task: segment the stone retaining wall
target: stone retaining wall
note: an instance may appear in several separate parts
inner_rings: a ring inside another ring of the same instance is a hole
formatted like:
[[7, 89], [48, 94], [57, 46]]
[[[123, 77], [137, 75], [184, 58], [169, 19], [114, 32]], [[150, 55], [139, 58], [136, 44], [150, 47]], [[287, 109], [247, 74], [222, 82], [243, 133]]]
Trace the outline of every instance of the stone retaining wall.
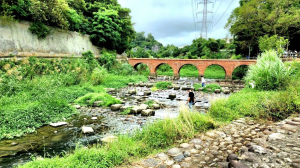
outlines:
[[32, 56], [51, 58], [62, 57], [80, 57], [82, 53], [91, 50], [95, 56], [99, 56], [100, 52], [98, 48], [92, 44], [88, 35], [82, 35], [78, 33], [59, 29], [51, 28], [51, 33], [44, 39], [40, 39], [35, 35], [34, 35], [27, 29], [31, 26], [29, 22], [13, 22], [9, 24], [3, 24], [0, 20], [0, 58], [5, 58], [15, 56], [19, 57]]

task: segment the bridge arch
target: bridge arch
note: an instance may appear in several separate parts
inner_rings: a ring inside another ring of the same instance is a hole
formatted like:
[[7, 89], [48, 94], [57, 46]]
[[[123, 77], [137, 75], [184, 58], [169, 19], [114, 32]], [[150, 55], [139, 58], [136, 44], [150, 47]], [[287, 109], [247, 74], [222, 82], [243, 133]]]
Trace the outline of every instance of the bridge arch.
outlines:
[[232, 79], [242, 79], [246, 74], [249, 68], [249, 65], [247, 65], [241, 64], [243, 65], [236, 66], [233, 71], [232, 74]]
[[[158, 69], [164, 65], [166, 66], [163, 68], [166, 68], [165, 71], [166, 73], [163, 75], [172, 76], [173, 76], [174, 72], [174, 66], [173, 68], [170, 64], [166, 63], [161, 63], [157, 65], [155, 69], [155, 71], [156, 75], [160, 75], [158, 73]], [[165, 74], [168, 73], [168, 68], [172, 69], [172, 74]], [[164, 69], [162, 69], [163, 70], [164, 72]]]
[[181, 73], [187, 73], [185, 74], [189, 77], [199, 77], [200, 71], [198, 67], [194, 64], [190, 63], [185, 63], [187, 64], [183, 64], [181, 65], [176, 73], [179, 74], [179, 76], [183, 76], [181, 75], [180, 75], [180, 71], [185, 67], [190, 67], [190, 69], [194, 69], [197, 70], [197, 74], [194, 73], [184, 72]]
[[225, 67], [219, 64], [211, 64], [209, 65], [204, 68], [204, 70], [203, 74], [205, 78], [205, 75], [208, 75], [206, 74], [210, 72], [206, 71], [210, 68], [209, 67], [213, 70], [212, 71], [220, 73], [222, 73], [222, 69], [224, 72], [224, 76], [225, 77], [221, 77], [219, 76], [223, 76], [223, 75], [217, 75], [212, 78], [216, 78], [221, 79], [226, 78], [226, 76], [227, 72]]

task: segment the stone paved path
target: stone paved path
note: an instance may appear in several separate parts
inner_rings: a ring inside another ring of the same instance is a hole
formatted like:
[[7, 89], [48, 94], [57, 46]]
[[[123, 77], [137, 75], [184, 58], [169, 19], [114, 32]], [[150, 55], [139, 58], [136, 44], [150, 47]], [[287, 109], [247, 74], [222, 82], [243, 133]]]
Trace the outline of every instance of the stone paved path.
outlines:
[[276, 123], [265, 125], [258, 124], [253, 121], [243, 118], [234, 121], [230, 124], [216, 130], [210, 131], [196, 138], [189, 141], [189, 143], [184, 143], [175, 148], [170, 149], [151, 158], [143, 159], [140, 163], [136, 163], [125, 167], [142, 168], [201, 168], [216, 167], [225, 168], [229, 167], [240, 168], [290, 168], [300, 168], [300, 118], [295, 117]]

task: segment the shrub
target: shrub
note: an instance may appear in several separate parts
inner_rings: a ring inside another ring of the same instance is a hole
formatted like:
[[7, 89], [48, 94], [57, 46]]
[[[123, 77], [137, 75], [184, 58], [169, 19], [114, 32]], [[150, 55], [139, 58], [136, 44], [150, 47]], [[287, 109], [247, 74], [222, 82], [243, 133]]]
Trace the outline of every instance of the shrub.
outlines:
[[107, 75], [107, 73], [106, 69], [102, 68], [95, 68], [92, 73], [91, 77], [91, 81], [93, 85], [98, 85], [104, 83], [104, 81]]
[[195, 89], [195, 91], [198, 91], [200, 87], [201, 89], [202, 85], [203, 84], [196, 83], [193, 85]]
[[155, 85], [156, 88], [159, 89], [168, 89], [168, 86], [172, 86], [172, 82], [157, 82]]
[[285, 89], [288, 84], [290, 80], [291, 68], [285, 66], [281, 59], [278, 57], [275, 51], [268, 51], [264, 53], [259, 57], [258, 56], [257, 62], [255, 65], [251, 65], [249, 66], [249, 70], [245, 78], [245, 79], [248, 84], [252, 82], [253, 80], [255, 83], [255, 89], [260, 90], [280, 90]]
[[44, 39], [47, 35], [51, 34], [50, 33], [50, 29], [47, 26], [40, 22], [34, 22], [30, 25], [29, 30], [32, 34], [34, 34], [38, 36], [38, 38]]
[[78, 99], [75, 100], [76, 103], [79, 103], [83, 105], [87, 105], [91, 106], [96, 101], [101, 101], [103, 102], [99, 104], [103, 107], [111, 106], [109, 105], [121, 103], [121, 101], [117, 99], [106, 93], [90, 93], [86, 95], [78, 98]]
[[113, 67], [113, 66], [116, 62], [116, 53], [111, 53], [106, 51], [102, 53], [99, 59], [99, 61], [100, 65], [107, 69], [107, 70], [111, 70]]
[[[208, 92], [212, 93], [216, 90], [214, 89], [221, 89], [221, 87], [217, 84], [212, 83], [214, 84], [209, 84], [204, 87], [202, 91], [204, 92]], [[211, 89], [211, 91], [208, 91], [208, 89]]]

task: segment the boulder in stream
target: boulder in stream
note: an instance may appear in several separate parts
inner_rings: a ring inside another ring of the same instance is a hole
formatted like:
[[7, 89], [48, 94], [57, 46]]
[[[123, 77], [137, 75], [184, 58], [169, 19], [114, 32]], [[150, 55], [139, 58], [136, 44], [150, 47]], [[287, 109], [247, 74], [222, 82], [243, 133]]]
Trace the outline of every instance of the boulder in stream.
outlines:
[[141, 115], [144, 116], [154, 116], [155, 115], [155, 111], [154, 111], [150, 109], [145, 109], [147, 110], [142, 110]]
[[136, 94], [136, 90], [130, 90], [127, 92], [131, 95], [132, 95]]
[[56, 123], [50, 123], [50, 126], [54, 127], [58, 127], [63, 126], [69, 124], [66, 122], [60, 122]]
[[151, 95], [151, 91], [146, 91], [145, 90], [144, 95], [148, 96]]
[[173, 86], [174, 90], [179, 90], [180, 88], [180, 86], [179, 85], [175, 85]]
[[151, 83], [149, 83], [145, 85], [149, 88], [153, 86], [153, 84]]
[[153, 108], [156, 109], [160, 109], [160, 105], [156, 104], [153, 104]]
[[82, 131], [84, 134], [89, 133], [93, 133], [94, 131], [92, 127], [87, 127], [83, 126], [82, 129]]
[[121, 107], [125, 105], [122, 104], [115, 104], [111, 106], [111, 110], [113, 111], [117, 111], [120, 110]]
[[215, 91], [213, 92], [217, 93], [221, 93], [221, 89], [215, 89]]
[[100, 107], [103, 102], [104, 101], [96, 101], [93, 103], [93, 107]]
[[176, 94], [170, 94], [169, 97], [169, 99], [174, 100], [176, 98]]
[[120, 109], [121, 112], [123, 112], [128, 108], [132, 108], [132, 106], [122, 106]]

